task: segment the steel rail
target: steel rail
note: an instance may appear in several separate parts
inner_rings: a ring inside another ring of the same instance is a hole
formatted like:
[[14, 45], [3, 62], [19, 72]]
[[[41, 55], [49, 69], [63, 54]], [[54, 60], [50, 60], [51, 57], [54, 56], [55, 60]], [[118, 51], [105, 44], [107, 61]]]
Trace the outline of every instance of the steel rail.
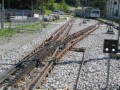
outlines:
[[[48, 72], [50, 72], [48, 71], [52, 69], [50, 69], [52, 65], [53, 66], [55, 63], [55, 57], [58, 51], [59, 51], [59, 47], [58, 46], [51, 58], [50, 62], [47, 62], [45, 66], [42, 71], [42, 73], [41, 71], [33, 81], [32, 79], [32, 82], [27, 86], [26, 90], [31, 90], [31, 88], [34, 90], [41, 81], [46, 77]], [[54, 58], [54, 59], [53, 60], [53, 58]], [[45, 75], [45, 73], [46, 73], [46, 74]], [[43, 79], [43, 77], [44, 77], [44, 78]], [[36, 84], [35, 85], [35, 83], [36, 83]]]
[[[0, 79], [0, 83], [1, 83], [9, 76], [14, 72], [18, 70], [17, 66], [18, 66], [22, 63], [24, 62], [21, 62], [24, 60], [22, 60], [22, 61], [17, 64], [18, 65], [13, 66], [13, 67], [3, 74], [3, 75], [7, 75], [5, 76], [1, 76], [2, 79]], [[34, 52], [36, 51], [32, 51], [35, 53], [32, 55], [33, 56], [38, 53], [38, 52], [41, 52], [42, 51], [43, 53], [43, 49], [45, 51], [45, 47], [41, 49], [39, 50], [41, 51], [37, 51], [37, 53]], [[14, 84], [17, 80], [14, 81], [13, 79], [14, 82], [12, 82], [13, 84], [14, 86]], [[20, 78], [21, 74], [19, 74], [18, 78]], [[48, 49], [50, 48], [47, 48], [49, 46], [47, 46], [46, 45], [46, 49]], [[12, 84], [8, 85], [10, 84], [6, 85], [6, 87], [11, 85]], [[59, 33], [57, 34], [56, 35], [56, 36], [60, 34]], [[23, 72], [24, 71], [20, 72], [23, 73]], [[40, 45], [41, 46], [44, 44]], [[51, 49], [49, 50], [50, 52]], [[30, 57], [25, 57], [28, 58]], [[31, 57], [31, 53], [30, 56]], [[35, 62], [37, 62], [36, 60]], [[66, 27], [66, 26], [65, 25], [65, 27]], [[52, 49], [53, 50], [53, 47]], [[48, 53], [47, 52], [47, 54], [48, 54]], [[44, 58], [43, 57], [43, 59], [44, 59]], [[30, 65], [31, 65], [31, 64], [30, 63]], [[29, 67], [29, 66], [28, 65], [28, 67]], [[26, 74], [26, 73], [25, 72], [25, 74]]]
[[[44, 53], [43, 55], [46, 55], [47, 53], [46, 54]], [[57, 44], [56, 47], [58, 46]], [[61, 42], [60, 43], [61, 45]], [[64, 43], [65, 43], [65, 42], [64, 41]], [[58, 44], [59, 44], [59, 43], [58, 42]], [[55, 47], [55, 46], [54, 45], [54, 47]], [[50, 51], [51, 51], [51, 50], [50, 49]], [[49, 52], [48, 51], [48, 53], [49, 53]], [[40, 55], [40, 57], [41, 57], [41, 56]], [[43, 57], [44, 57], [45, 56], [43, 56]]]
[[[51, 52], [51, 54], [54, 53], [55, 50], [58, 46], [69, 43], [70, 41], [75, 39], [81, 35], [85, 33], [85, 31], [81, 32], [78, 33], [80, 34], [76, 33], [76, 35], [72, 34], [72, 35], [67, 36], [67, 40], [65, 37], [65, 39], [61, 41], [61, 40], [54, 42], [54, 44], [50, 44], [50, 47], [49, 48], [45, 47], [47, 48], [43, 53], [42, 51], [42, 55], [41, 53], [38, 57], [37, 55], [37, 60], [38, 58], [40, 62], [42, 59], [45, 59], [45, 56], [50, 54]], [[27, 67], [31, 66], [32, 67], [32, 63], [31, 63], [27, 65]], [[22, 73], [25, 73], [24, 70], [23, 70], [20, 75], [22, 75]], [[27, 68], [26, 73], [27, 71], [28, 70], [29, 72], [30, 68]], [[11, 86], [15, 84], [14, 83], [17, 81], [12, 80], [14, 81], [13, 84]], [[74, 42], [74, 41], [71, 42], [73, 46]], [[91, 28], [87, 28], [88, 30]], [[52, 62], [54, 65], [53, 61]], [[36, 60], [35, 62], [37, 62]], [[33, 67], [35, 67], [34, 65]], [[87, 31], [87, 30], [86, 29], [86, 31]], [[51, 65], [51, 64], [50, 63], [50, 65]], [[31, 68], [31, 69], [32, 69], [33, 68]], [[48, 70], [49, 70], [49, 69], [48, 68]], [[20, 79], [20, 76], [19, 77]], [[17, 77], [17, 79], [18, 79], [18, 78]], [[9, 87], [9, 84], [8, 85]], [[6, 87], [7, 87], [7, 86], [6, 85]]]
[[[76, 39], [72, 41], [71, 40], [71, 44], [70, 42], [69, 44], [66, 48], [65, 47], [61, 53], [59, 53], [59, 54], [55, 59], [54, 57], [51, 63], [49, 67], [48, 65], [48, 69], [46, 71], [46, 73], [45, 71], [43, 75], [45, 76], [41, 76], [38, 81], [35, 85], [33, 89], [31, 90], [35, 90], [37, 88], [38, 84], [42, 82], [43, 78], [45, 78], [46, 74], [47, 76], [50, 71], [48, 71], [52, 69], [50, 68], [52, 67], [53, 67], [55, 63], [59, 62], [60, 58], [69, 50], [79, 41], [85, 37], [98, 28], [98, 27], [93, 26], [95, 27], [91, 28], [91, 31], [88, 27], [87, 29], [89, 30], [86, 30], [86, 34], [84, 31], [84, 35], [82, 32], [83, 35], [79, 34], [80, 35], [82, 35]], [[88, 32], [87, 33], [87, 31], [88, 31]], [[53, 64], [53, 62], [54, 62], [54, 63]], [[28, 89], [27, 88], [27, 90], [28, 90]], [[50, 66], [51, 66], [51, 67], [50, 67]]]

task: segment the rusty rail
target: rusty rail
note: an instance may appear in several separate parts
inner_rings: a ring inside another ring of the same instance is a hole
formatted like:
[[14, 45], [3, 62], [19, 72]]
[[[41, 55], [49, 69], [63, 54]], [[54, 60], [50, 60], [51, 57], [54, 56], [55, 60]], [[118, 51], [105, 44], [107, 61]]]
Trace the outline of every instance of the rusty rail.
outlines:
[[[50, 42], [46, 44], [47, 41], [46, 41], [41, 45], [38, 47], [38, 51], [37, 49], [32, 53], [32, 57], [26, 60], [28, 60], [31, 62], [26, 61], [25, 63], [23, 62], [22, 62], [17, 65], [16, 72], [21, 66], [22, 64], [23, 66], [23, 70], [22, 70], [18, 73], [20, 74], [15, 76], [18, 76], [7, 83], [9, 84], [6, 84], [5, 88], [6, 88], [13, 85], [22, 77], [28, 73], [35, 67], [37, 63], [43, 61], [46, 57], [47, 56], [52, 56], [50, 55], [56, 56], [52, 58], [50, 62], [47, 62], [43, 68], [35, 79], [33, 79], [32, 84], [31, 83], [28, 88], [31, 88], [31, 85], [33, 85], [33, 84], [39, 76], [39, 79], [37, 83], [41, 83], [44, 79], [47, 76], [54, 66], [54, 64], [58, 62], [63, 55], [69, 50], [79, 41], [88, 35], [96, 29], [99, 28], [95, 26], [97, 25], [93, 25], [89, 27], [71, 35], [69, 35], [66, 37], [59, 39], [61, 40], [57, 39], [61, 36], [60, 35], [59, 33], [63, 32], [63, 30], [56, 35], [52, 37], [52, 40], [51, 39], [47, 42]], [[60, 45], [65, 46], [62, 49], [62, 51], [58, 53], [58, 49], [57, 49], [59, 46], [62, 46]], [[53, 38], [55, 39], [56, 37], [56, 41], [51, 41], [53, 40]], [[37, 87], [37, 84], [34, 85]], [[68, 29], [67, 29], [68, 31], [70, 30]], [[65, 35], [67, 35], [66, 32]], [[56, 48], [57, 50], [56, 52]], [[33, 63], [34, 61], [34, 65]]]
[[[54, 66], [55, 63], [59, 62], [59, 61], [64, 54], [73, 47], [76, 43], [84, 38], [92, 32], [98, 28], [97, 26], [96, 28], [96, 24], [94, 27], [93, 25], [91, 29], [91, 27], [89, 28], [84, 29], [83, 32], [81, 30], [78, 35], [78, 32], [73, 34], [69, 36], [67, 38], [69, 37], [69, 39], [66, 40], [68, 41], [64, 41], [64, 39], [62, 43], [68, 43], [67, 47], [66, 47], [62, 50], [63, 51], [59, 53], [56, 57], [52, 58], [51, 63], [44, 72], [44, 74], [43, 75], [45, 76], [40, 76], [38, 79], [38, 82], [35, 84], [34, 88], [31, 89], [34, 90], [38, 87], [38, 84], [42, 85], [39, 83], [42, 83], [43, 80], [49, 73]], [[73, 38], [75, 39], [70, 40], [72, 35]], [[31, 88], [29, 87], [30, 88], [26, 90], [28, 90]], [[76, 33], [77, 36], [75, 36]], [[40, 89], [40, 86], [39, 87]]]
[[[20, 72], [15, 79], [16, 80], [11, 79], [13, 80], [9, 81], [9, 84], [7, 84], [3, 87], [7, 88], [6, 87], [14, 85], [16, 82], [20, 80], [23, 76], [31, 71], [36, 65], [38, 61], [37, 62], [38, 58], [40, 62], [41, 58], [42, 60], [45, 59], [46, 53], [49, 57], [49, 54], [52, 54], [57, 46], [60, 44], [60, 40], [59, 42], [54, 42], [50, 40], [54, 40], [58, 38], [59, 38], [60, 34], [58, 33], [61, 33], [61, 35], [71, 21], [68, 21], [70, 22], [66, 22], [68, 23], [66, 24], [57, 31], [56, 34], [54, 33], [55, 34], [51, 39], [51, 37], [43, 42], [43, 43], [34, 49], [31, 53], [21, 60], [21, 62], [20, 62], [16, 65], [14, 66], [6, 72], [3, 74], [4, 75], [0, 77], [1, 79], [0, 78], [0, 83], [2, 83], [6, 78], [12, 74], [17, 72], [18, 69], [19, 71], [19, 67], [20, 69], [22, 65], [23, 70], [20, 70]], [[53, 45], [56, 47], [52, 47], [52, 43]], [[46, 45], [49, 43], [51, 45]], [[35, 58], [38, 57], [37, 59]]]

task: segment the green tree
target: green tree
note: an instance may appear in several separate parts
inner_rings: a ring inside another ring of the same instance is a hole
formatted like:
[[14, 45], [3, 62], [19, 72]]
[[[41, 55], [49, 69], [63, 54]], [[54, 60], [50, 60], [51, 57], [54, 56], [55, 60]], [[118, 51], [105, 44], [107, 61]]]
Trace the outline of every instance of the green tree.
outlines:
[[69, 10], [69, 6], [65, 3], [65, 0], [61, 0], [60, 5], [60, 10], [62, 10], [66, 12]]
[[54, 1], [56, 0], [48, 0], [48, 2], [46, 4], [46, 8], [50, 10], [54, 10]]
[[46, 11], [43, 11], [47, 8], [46, 7], [48, 0], [38, 0], [38, 9], [39, 9], [41, 14], [42, 14]]

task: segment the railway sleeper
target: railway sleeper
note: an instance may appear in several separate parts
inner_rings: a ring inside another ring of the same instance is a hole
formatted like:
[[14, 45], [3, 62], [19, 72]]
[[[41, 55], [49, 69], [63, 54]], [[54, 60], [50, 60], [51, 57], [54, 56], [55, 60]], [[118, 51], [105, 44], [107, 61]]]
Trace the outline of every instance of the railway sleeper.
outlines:
[[80, 52], [84, 52], [86, 48], [82, 47], [83, 48], [72, 48], [71, 51]]
[[[59, 41], [57, 45], [56, 42], [54, 47], [51, 47], [50, 51], [51, 50], [52, 50], [59, 45]], [[66, 40], [68, 41], [64, 41], [64, 43], [68, 43], [70, 41]], [[72, 36], [70, 39], [73, 38]], [[76, 38], [76, 37], [77, 36], [73, 37]], [[65, 53], [67, 51], [66, 49]], [[44, 55], [46, 55], [45, 53]], [[60, 41], [60, 43], [61, 43], [61, 42]], [[74, 44], [74, 43], [73, 42], [73, 44]], [[61, 55], [62, 55], [62, 54], [61, 53]], [[60, 58], [61, 58], [61, 57], [60, 56]]]
[[[68, 52], [66, 51], [70, 49], [70, 47], [72, 48], [74, 44], [78, 42], [77, 41], [82, 39], [84, 36], [85, 38], [85, 35], [88, 35], [90, 33], [92, 32], [90, 32], [86, 34], [82, 36], [83, 37], [79, 39], [75, 42], [75, 40], [72, 45], [71, 44], [69, 48], [63, 50], [59, 56], [58, 57], [59, 60], [65, 52]], [[76, 37], [76, 36], [75, 35], [75, 37]], [[57, 61], [58, 61], [58, 60], [57, 59]]]

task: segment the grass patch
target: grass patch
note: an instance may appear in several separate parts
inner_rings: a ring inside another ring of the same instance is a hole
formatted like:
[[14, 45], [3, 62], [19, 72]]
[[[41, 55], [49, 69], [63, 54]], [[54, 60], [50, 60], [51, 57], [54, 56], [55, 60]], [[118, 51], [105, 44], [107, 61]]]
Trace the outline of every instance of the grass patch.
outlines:
[[59, 18], [61, 19], [57, 19], [52, 22], [60, 22], [65, 21], [65, 18]]
[[12, 36], [18, 33], [30, 32], [33, 31], [31, 32], [40, 30], [41, 24], [42, 23], [33, 23], [31, 24], [27, 24], [22, 26], [18, 26], [15, 28], [9, 28], [11, 27], [4, 29], [0, 29], [0, 36], [9, 36], [7, 37]]
[[35, 31], [40, 29], [41, 24], [39, 23], [33, 23], [31, 24], [27, 24], [20, 26], [16, 27], [16, 29], [23, 29], [24, 30], [25, 29], [31, 31]]
[[17, 33], [19, 33], [19, 30], [11, 29], [12, 28], [8, 28], [6, 29], [0, 29], [0, 36], [12, 36]]

